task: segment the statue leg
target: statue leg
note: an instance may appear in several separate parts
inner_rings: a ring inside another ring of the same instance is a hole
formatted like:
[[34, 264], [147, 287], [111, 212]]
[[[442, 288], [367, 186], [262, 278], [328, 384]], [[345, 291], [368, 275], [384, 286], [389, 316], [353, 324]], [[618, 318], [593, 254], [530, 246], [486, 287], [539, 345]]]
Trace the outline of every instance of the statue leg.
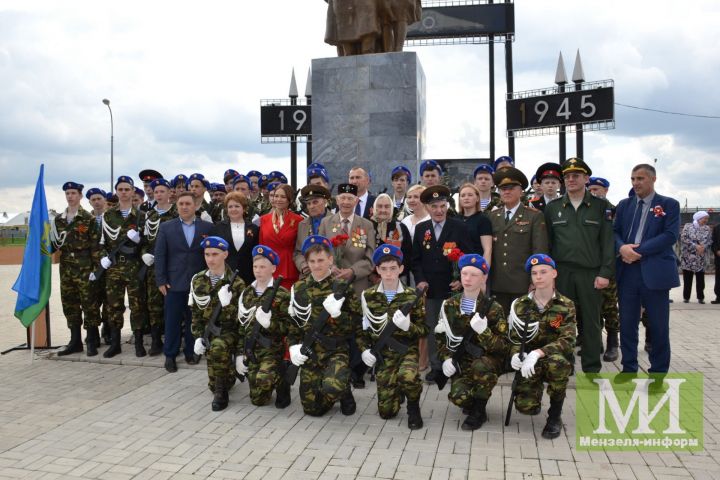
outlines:
[[403, 21], [398, 21], [395, 26], [394, 37], [394, 47], [392, 51], [399, 52], [403, 52], [404, 42], [406, 37], [407, 31], [407, 22]]
[[370, 54], [375, 53], [376, 49], [375, 47], [376, 37], [373, 35], [367, 35], [361, 39], [361, 43], [360, 46], [362, 54]]

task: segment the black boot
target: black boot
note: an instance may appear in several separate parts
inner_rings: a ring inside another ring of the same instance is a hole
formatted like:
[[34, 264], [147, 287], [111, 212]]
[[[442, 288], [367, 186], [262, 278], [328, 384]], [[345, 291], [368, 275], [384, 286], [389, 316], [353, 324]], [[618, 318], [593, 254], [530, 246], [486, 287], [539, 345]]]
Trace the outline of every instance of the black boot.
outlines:
[[475, 399], [472, 410], [461, 426], [461, 429], [465, 431], [471, 431], [479, 429], [487, 420], [486, 407], [488, 399]]
[[106, 320], [102, 322], [101, 335], [103, 342], [104, 340], [105, 345], [111, 345], [111, 333], [110, 335], [111, 329]]
[[541, 434], [544, 439], [553, 439], [559, 437], [562, 431], [562, 425], [563, 427], [561, 416], [564, 399], [562, 400], [551, 400], [551, 404], [548, 413], [548, 418], [545, 426]]
[[612, 362], [618, 359], [618, 347], [619, 345], [618, 332], [608, 332], [607, 337], [606, 349], [603, 357], [603, 361], [608, 362]]
[[99, 336], [98, 327], [89, 327], [87, 330], [86, 340], [87, 352], [88, 357], [96, 356], [98, 353], [97, 349], [100, 341]]
[[214, 395], [212, 403], [212, 411], [219, 411], [224, 410], [228, 406], [228, 402], [229, 398], [227, 390], [225, 386], [225, 378], [216, 377], [215, 382], [215, 386]]
[[276, 387], [276, 393], [275, 408], [283, 409], [290, 405], [291, 401], [290, 388], [289, 384], [285, 380], [282, 376], [279, 382]]
[[353, 415], [356, 410], [356, 403], [349, 385], [347, 389], [343, 395], [340, 400], [341, 413], [346, 416]]
[[143, 330], [138, 330], [134, 332], [135, 340], [134, 342], [135, 346], [135, 353], [136, 357], [143, 357], [147, 355], [143, 342]]
[[149, 352], [148, 351], [149, 356], [156, 356], [163, 353], [163, 343], [161, 337], [161, 333], [160, 326], [157, 325], [152, 327], [151, 331], [152, 341], [151, 346]]
[[62, 349], [57, 352], [57, 356], [62, 356], [69, 355], [75, 353], [83, 352], [82, 340], [81, 335], [81, 326], [79, 325], [70, 328], [71, 334], [71, 338], [69, 343]]
[[110, 328], [110, 336], [111, 340], [110, 343], [110, 347], [104, 352], [103, 357], [107, 358], [111, 358], [120, 353], [121, 353], [120, 330], [119, 328]]
[[412, 430], [416, 430], [422, 428], [424, 424], [422, 419], [419, 405], [419, 401], [408, 401], [407, 409], [408, 417], [408, 428]]

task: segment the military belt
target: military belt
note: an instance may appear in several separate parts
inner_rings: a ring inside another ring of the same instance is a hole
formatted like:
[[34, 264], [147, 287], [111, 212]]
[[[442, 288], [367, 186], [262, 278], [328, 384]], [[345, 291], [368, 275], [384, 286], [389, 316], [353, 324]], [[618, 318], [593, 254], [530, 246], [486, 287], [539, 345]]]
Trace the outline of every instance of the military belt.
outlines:
[[126, 254], [122, 255], [117, 255], [116, 258], [117, 263], [122, 264], [122, 263], [126, 263], [132, 260], [136, 260], [139, 258], [138, 255], [134, 254]]
[[325, 348], [329, 350], [337, 350], [340, 346], [347, 345], [347, 342], [353, 337], [349, 336], [334, 337], [326, 336], [316, 333], [315, 336], [317, 341]]
[[132, 256], [137, 256], [136, 248], [134, 247], [122, 245], [118, 251], [119, 254], [123, 254], [127, 257]]

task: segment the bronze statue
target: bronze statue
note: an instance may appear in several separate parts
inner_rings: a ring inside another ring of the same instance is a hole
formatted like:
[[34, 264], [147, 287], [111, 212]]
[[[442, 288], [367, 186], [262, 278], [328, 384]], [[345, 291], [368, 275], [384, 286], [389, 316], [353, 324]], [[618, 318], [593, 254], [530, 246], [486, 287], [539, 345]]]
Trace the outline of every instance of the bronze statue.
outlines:
[[408, 25], [421, 20], [421, 0], [325, 0], [328, 4], [326, 27], [325, 42], [337, 47], [338, 56], [392, 52], [402, 52]]

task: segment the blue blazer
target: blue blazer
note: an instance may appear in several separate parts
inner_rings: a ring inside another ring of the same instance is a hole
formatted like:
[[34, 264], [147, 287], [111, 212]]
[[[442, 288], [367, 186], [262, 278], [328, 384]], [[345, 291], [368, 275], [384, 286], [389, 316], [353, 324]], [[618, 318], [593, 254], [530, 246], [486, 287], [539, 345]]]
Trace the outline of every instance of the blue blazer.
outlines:
[[199, 219], [195, 221], [195, 234], [191, 246], [188, 247], [182, 227], [180, 217], [172, 220], [161, 223], [155, 247], [155, 269], [157, 286], [169, 284], [173, 292], [189, 292], [191, 279], [193, 275], [206, 268], [201, 240], [210, 235], [213, 229], [213, 224]]
[[[680, 285], [676, 257], [673, 248], [679, 238], [680, 230], [680, 206], [677, 200], [655, 193], [653, 203], [648, 211], [640, 246], [635, 250], [643, 257], [639, 260], [644, 284], [647, 288], [655, 290], [668, 290]], [[637, 203], [636, 197], [630, 197], [623, 200], [618, 204], [613, 228], [614, 232], [616, 253], [625, 243], [634, 243], [634, 239], [628, 239], [630, 232]], [[616, 263], [616, 269], [618, 281], [622, 280], [622, 270], [627, 266], [618, 255]], [[658, 205], [663, 209], [665, 216], [656, 215], [652, 209]]]

